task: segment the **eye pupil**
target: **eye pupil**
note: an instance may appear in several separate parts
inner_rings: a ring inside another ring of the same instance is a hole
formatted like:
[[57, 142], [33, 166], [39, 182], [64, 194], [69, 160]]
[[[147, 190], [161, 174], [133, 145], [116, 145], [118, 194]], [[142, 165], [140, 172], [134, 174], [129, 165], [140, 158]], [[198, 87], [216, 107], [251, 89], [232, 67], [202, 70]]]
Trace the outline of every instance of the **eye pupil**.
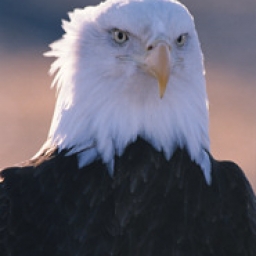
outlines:
[[177, 40], [178, 43], [181, 43], [183, 39], [183, 36], [179, 36]]
[[122, 32], [118, 32], [117, 36], [119, 40], [122, 40], [124, 38], [124, 34]]

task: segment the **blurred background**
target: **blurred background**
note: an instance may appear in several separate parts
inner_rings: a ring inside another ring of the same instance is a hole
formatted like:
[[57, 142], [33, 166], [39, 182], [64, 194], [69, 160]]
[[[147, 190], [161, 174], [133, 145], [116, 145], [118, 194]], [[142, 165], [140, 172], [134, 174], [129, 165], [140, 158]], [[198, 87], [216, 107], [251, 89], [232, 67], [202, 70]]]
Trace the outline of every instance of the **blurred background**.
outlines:
[[[49, 129], [55, 102], [55, 90], [50, 89], [51, 79], [47, 73], [52, 60], [42, 56], [43, 52], [48, 51], [48, 44], [61, 37], [63, 32], [61, 28], [61, 19], [67, 19], [67, 13], [75, 8], [91, 5], [96, 5], [99, 1], [89, 0], [24, 0], [20, 1], [10, 0], [0, 0], [0, 167], [4, 167], [18, 163], [33, 156], [45, 141]], [[207, 86], [210, 104], [210, 127], [211, 149], [215, 158], [233, 160], [243, 169], [256, 190], [256, 0], [183, 0], [182, 2], [186, 5], [194, 16], [205, 58]]]

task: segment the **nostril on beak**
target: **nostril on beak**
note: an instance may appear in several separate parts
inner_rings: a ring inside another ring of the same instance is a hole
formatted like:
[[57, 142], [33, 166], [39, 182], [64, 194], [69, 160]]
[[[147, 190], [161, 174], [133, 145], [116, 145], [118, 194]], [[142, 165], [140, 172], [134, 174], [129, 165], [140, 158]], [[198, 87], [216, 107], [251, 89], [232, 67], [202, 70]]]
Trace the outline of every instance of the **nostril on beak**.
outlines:
[[149, 45], [147, 48], [148, 51], [151, 51], [153, 49], [153, 45]]
[[163, 43], [167, 45], [170, 51], [171, 49], [170, 43], [169, 45], [168, 42], [165, 40], [157, 40], [152, 43], [153, 44], [148, 45], [146, 49], [148, 50], [146, 51], [150, 51], [154, 49], [158, 44]]

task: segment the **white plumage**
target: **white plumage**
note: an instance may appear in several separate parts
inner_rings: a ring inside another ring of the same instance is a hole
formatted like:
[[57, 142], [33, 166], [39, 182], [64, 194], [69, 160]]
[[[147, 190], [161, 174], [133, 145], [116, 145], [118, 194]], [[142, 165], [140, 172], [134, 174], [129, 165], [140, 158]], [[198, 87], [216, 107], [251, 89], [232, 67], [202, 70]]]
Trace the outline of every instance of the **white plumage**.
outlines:
[[[206, 94], [203, 61], [199, 43], [192, 16], [184, 6], [175, 1], [118, 1], [106, 1], [95, 7], [89, 7], [77, 10], [69, 14], [70, 22], [64, 21], [63, 26], [66, 33], [62, 39], [51, 45], [52, 50], [46, 56], [58, 57], [51, 67], [51, 73], [57, 73], [54, 81], [57, 85], [58, 91], [58, 98], [47, 145], [57, 145], [60, 149], [67, 148], [73, 148], [72, 153], [82, 151], [80, 155], [80, 166], [83, 166], [100, 157], [108, 164], [110, 172], [113, 168], [113, 158], [115, 153], [120, 155], [128, 144], [140, 136], [150, 142], [158, 151], [163, 150], [168, 160], [177, 146], [187, 148], [190, 155], [203, 169], [207, 182], [210, 183], [210, 165], [208, 157], [204, 150], [209, 151], [208, 119], [207, 98]], [[147, 47], [154, 42], [161, 40], [170, 46], [170, 76], [164, 97], [160, 98], [158, 92], [157, 79], [143, 69], [138, 63], [138, 58], [143, 59], [148, 53]], [[114, 41], [112, 33], [114, 29], [126, 32], [130, 38], [121, 46]], [[184, 46], [177, 45], [176, 40], [181, 35], [187, 36]]]

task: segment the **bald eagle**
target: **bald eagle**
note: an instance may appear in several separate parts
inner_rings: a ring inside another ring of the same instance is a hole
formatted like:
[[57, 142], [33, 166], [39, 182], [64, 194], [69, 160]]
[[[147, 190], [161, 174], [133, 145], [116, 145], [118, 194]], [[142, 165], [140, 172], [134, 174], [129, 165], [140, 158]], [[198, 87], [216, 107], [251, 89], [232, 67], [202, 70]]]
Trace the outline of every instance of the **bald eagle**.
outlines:
[[100, 5], [77, 10], [69, 14], [70, 21], [63, 21], [64, 37], [51, 45], [51, 50], [45, 55], [57, 58], [49, 71], [56, 76], [53, 83], [57, 88], [57, 101], [48, 139], [36, 156], [18, 167], [12, 167], [1, 171], [0, 196], [0, 256], [218, 256], [256, 256], [256, 209], [254, 193], [242, 170], [235, 163], [217, 161], [211, 156], [208, 129], [208, 112], [202, 52], [191, 14], [182, 4], [173, 0], [108, 0]]

